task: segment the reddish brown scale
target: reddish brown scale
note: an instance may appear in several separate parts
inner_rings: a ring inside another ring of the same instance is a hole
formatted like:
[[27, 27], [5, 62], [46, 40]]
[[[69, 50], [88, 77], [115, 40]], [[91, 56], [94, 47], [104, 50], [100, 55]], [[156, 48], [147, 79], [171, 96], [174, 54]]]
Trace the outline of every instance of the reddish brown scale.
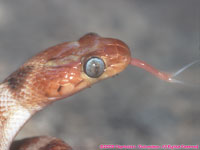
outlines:
[[7, 79], [6, 80], [5, 82], [8, 82], [9, 86], [12, 90], [18, 90], [22, 88], [26, 79], [26, 76], [32, 72], [30, 71], [34, 68], [31, 66], [27, 66], [22, 68], [21, 68], [15, 72]]

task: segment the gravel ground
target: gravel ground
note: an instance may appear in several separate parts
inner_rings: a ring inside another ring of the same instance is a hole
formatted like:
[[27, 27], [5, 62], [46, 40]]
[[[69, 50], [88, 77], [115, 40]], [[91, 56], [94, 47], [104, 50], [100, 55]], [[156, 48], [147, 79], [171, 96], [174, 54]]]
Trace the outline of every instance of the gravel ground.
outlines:
[[[103, 36], [119, 38], [128, 44], [132, 51], [132, 55], [148, 62], [158, 68], [169, 72], [173, 72], [196, 59], [199, 59], [200, 53], [200, 0], [167, 0], [163, 1], [157, 0], [47, 0], [0, 0], [0, 80], [2, 80], [29, 58], [38, 52], [60, 42], [76, 40], [84, 34], [88, 32], [95, 32]], [[133, 67], [129, 67], [118, 76], [99, 83], [65, 100], [57, 102], [38, 113], [28, 122], [17, 137], [20, 138], [41, 135], [52, 135], [63, 139], [69, 143], [77, 150], [93, 150], [98, 149], [98, 144], [145, 144], [149, 145], [172, 144], [198, 144], [200, 137], [200, 102], [199, 98], [200, 94], [200, 81], [199, 77], [200, 73], [199, 65], [196, 65], [179, 77], [188, 83], [186, 85], [182, 85], [166, 83], [157, 79], [144, 71]]]

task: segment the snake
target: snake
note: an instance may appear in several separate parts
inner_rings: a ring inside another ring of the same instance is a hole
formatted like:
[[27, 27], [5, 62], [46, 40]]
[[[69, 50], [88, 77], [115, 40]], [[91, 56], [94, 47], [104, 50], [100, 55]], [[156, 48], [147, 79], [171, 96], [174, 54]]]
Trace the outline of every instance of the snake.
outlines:
[[48, 136], [34, 137], [13, 142], [16, 135], [28, 120], [37, 112], [56, 101], [66, 98], [100, 81], [118, 74], [130, 65], [142, 68], [163, 80], [170, 82], [174, 81], [170, 74], [162, 72], [141, 60], [136, 58], [132, 58], [130, 48], [125, 43], [118, 39], [113, 38], [103, 37], [95, 33], [88, 33], [80, 38], [76, 41], [65, 42], [51, 47], [37, 54], [28, 60], [4, 80], [0, 85], [0, 150], [70, 150], [73, 148], [63, 141], [53, 137]]

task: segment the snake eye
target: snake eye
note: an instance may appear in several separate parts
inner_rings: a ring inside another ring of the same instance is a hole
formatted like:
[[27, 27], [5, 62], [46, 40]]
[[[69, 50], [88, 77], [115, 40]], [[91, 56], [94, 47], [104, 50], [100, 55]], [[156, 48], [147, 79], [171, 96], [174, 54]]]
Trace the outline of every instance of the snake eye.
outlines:
[[84, 71], [87, 75], [88, 76], [92, 78], [97, 78], [103, 74], [104, 73], [105, 65], [104, 61], [100, 58], [96, 57], [92, 57], [86, 61], [84, 65]]

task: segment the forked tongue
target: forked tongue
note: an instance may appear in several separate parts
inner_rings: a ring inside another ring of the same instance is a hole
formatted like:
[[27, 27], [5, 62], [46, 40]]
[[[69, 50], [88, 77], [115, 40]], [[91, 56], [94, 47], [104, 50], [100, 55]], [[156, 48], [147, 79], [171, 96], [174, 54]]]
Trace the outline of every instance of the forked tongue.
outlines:
[[180, 69], [176, 72], [174, 74], [170, 74], [168, 73], [162, 72], [158, 70], [152, 66], [141, 60], [136, 58], [132, 58], [130, 64], [131, 65], [141, 68], [149, 72], [158, 78], [160, 78], [162, 80], [173, 83], [179, 83], [183, 84], [184, 82], [174, 79], [174, 77], [175, 77], [181, 73], [185, 70], [192, 66], [193, 65], [200, 62], [200, 60], [196, 60], [187, 65]]

